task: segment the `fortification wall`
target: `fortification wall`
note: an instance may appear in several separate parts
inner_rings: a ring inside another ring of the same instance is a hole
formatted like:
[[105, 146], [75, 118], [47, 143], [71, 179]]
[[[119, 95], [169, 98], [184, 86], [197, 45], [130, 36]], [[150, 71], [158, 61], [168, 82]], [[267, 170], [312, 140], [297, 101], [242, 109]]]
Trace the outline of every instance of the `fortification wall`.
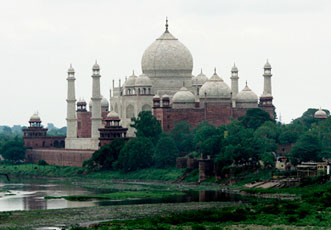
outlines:
[[38, 163], [39, 160], [45, 160], [48, 164], [62, 166], [72, 166], [81, 167], [84, 161], [90, 159], [93, 154], [94, 150], [78, 150], [58, 149], [28, 149], [26, 153], [26, 162], [33, 163]]

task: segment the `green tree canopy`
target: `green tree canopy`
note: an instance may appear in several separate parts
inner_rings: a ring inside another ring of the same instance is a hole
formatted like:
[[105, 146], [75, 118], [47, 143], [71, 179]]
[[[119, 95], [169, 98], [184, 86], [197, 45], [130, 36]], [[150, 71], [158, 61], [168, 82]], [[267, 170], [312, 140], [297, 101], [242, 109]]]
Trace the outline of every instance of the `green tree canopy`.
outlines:
[[172, 137], [179, 152], [186, 152], [186, 153], [194, 151], [193, 139], [193, 135], [191, 129], [190, 131], [190, 126], [188, 122], [186, 121], [180, 121], [182, 122], [175, 123], [174, 127], [170, 133], [169, 133], [171, 137]]
[[240, 118], [240, 119], [245, 127], [247, 128], [251, 128], [255, 130], [262, 125], [267, 121], [272, 121], [272, 119], [270, 117], [269, 113], [266, 112], [258, 108], [251, 108], [253, 109], [249, 109], [246, 111], [246, 115]]
[[321, 160], [320, 156], [322, 149], [320, 141], [318, 137], [314, 132], [308, 131], [300, 137], [298, 141], [294, 146], [291, 151], [292, 162], [293, 164], [297, 164], [303, 161], [303, 162], [310, 161], [317, 161]]
[[116, 139], [115, 139], [109, 144], [102, 146], [99, 150], [95, 151], [90, 159], [84, 162], [83, 166], [88, 167], [88, 168], [93, 170], [97, 170], [101, 169], [102, 170], [106, 170], [113, 169], [113, 163], [117, 160], [121, 150], [124, 146], [126, 141], [122, 138], [118, 138]]
[[159, 121], [153, 116], [151, 111], [141, 111], [138, 115], [137, 119], [136, 117], [132, 118], [132, 122], [134, 123], [130, 125], [130, 126], [136, 129], [135, 133], [137, 137], [143, 137], [150, 138], [154, 144], [156, 144], [161, 133], [162, 133], [162, 129]]
[[133, 139], [132, 139], [126, 143], [122, 149], [121, 148], [120, 154], [116, 163], [116, 167], [126, 172], [133, 171], [140, 169], [146, 168], [152, 166], [153, 162], [152, 155], [153, 157], [154, 149], [153, 144], [151, 140], [149, 138], [143, 137], [138, 137]]
[[26, 149], [25, 148], [22, 139], [18, 139], [17, 136], [15, 139], [8, 141], [3, 144], [1, 148], [1, 154], [5, 160], [7, 160], [11, 162], [12, 163], [16, 163], [20, 161], [23, 161], [25, 158]]
[[174, 141], [171, 137], [165, 134], [163, 134], [159, 139], [155, 149], [154, 159], [155, 165], [157, 168], [161, 168], [174, 167], [176, 163], [176, 158], [178, 157], [179, 153]]

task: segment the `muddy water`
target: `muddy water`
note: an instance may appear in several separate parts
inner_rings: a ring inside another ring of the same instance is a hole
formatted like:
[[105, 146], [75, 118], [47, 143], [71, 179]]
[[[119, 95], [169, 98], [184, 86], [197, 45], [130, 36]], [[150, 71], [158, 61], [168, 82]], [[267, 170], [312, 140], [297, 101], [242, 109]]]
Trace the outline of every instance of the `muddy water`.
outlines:
[[17, 182], [7, 182], [3, 180], [0, 181], [0, 211], [28, 210], [47, 209], [56, 209], [82, 207], [101, 206], [115, 205], [134, 204], [168, 203], [198, 202], [221, 201], [242, 201], [242, 197], [225, 193], [221, 191], [186, 191], [184, 195], [168, 197], [169, 198], [153, 199], [137, 199], [115, 200], [103, 200], [81, 201], [68, 201], [64, 199], [44, 199], [45, 196], [53, 196], [57, 197], [62, 196], [96, 194], [98, 192], [85, 189], [81, 187], [66, 183], [60, 180], [44, 180], [39, 179], [37, 180], [26, 180]]

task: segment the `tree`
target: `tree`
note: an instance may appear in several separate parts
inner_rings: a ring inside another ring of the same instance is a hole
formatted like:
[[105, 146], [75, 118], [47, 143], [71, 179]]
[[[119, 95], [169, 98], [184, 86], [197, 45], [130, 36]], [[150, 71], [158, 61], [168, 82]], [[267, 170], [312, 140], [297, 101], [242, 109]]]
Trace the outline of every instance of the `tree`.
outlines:
[[322, 158], [320, 158], [320, 154], [322, 149], [320, 142], [317, 135], [315, 133], [307, 131], [304, 135], [303, 135], [299, 138], [298, 142], [295, 144], [291, 151], [292, 162], [293, 164], [297, 164], [301, 162], [310, 161], [318, 161]]
[[317, 133], [321, 144], [322, 150], [321, 154], [320, 156], [324, 158], [331, 158], [331, 117], [326, 118], [328, 119], [322, 120], [314, 127], [313, 128], [314, 132]]
[[240, 119], [245, 127], [247, 128], [251, 128], [255, 130], [262, 125], [267, 121], [272, 121], [272, 119], [270, 117], [269, 113], [266, 112], [258, 108], [252, 108], [254, 109], [249, 109], [246, 111], [246, 115], [240, 118]]
[[219, 134], [218, 131], [215, 126], [207, 122], [202, 122], [193, 130], [194, 136], [193, 141], [194, 145], [197, 149], [201, 150], [201, 147], [205, 144], [203, 144], [207, 139], [217, 135]]
[[261, 146], [257, 138], [254, 137], [254, 130], [249, 128], [245, 128], [240, 122], [235, 121], [226, 126], [227, 134], [223, 142], [224, 147], [221, 150], [222, 154], [228, 158], [230, 155], [234, 163], [240, 165], [256, 165], [259, 159], [259, 156], [262, 152]]
[[91, 158], [83, 163], [83, 166], [88, 168], [92, 170], [97, 170], [101, 169], [102, 170], [106, 170], [113, 169], [113, 163], [117, 160], [121, 150], [124, 146], [126, 141], [122, 138], [119, 138], [115, 139], [109, 144], [103, 146], [98, 150], [94, 152]]
[[26, 149], [25, 148], [22, 140], [21, 140], [16, 137], [14, 140], [11, 140], [7, 142], [4, 144], [3, 145], [1, 149], [1, 154], [5, 160], [7, 160], [12, 163], [17, 163], [24, 160], [25, 158]]
[[169, 133], [171, 137], [172, 137], [179, 152], [183, 152], [186, 153], [194, 151], [193, 139], [193, 135], [190, 129], [190, 126], [188, 122], [186, 121], [180, 121], [182, 122], [175, 123], [174, 127], [170, 133]]
[[141, 111], [138, 116], [138, 118], [135, 118], [135, 117], [131, 119], [133, 123], [130, 126], [136, 129], [135, 133], [137, 137], [143, 137], [150, 138], [154, 144], [156, 144], [161, 133], [162, 133], [162, 129], [159, 121], [152, 115], [151, 111]]
[[156, 145], [154, 157], [155, 166], [158, 168], [174, 167], [176, 163], [176, 158], [178, 157], [179, 153], [174, 141], [172, 138], [165, 134], [163, 134], [158, 141], [157, 145]]
[[116, 165], [117, 168], [122, 170], [126, 172], [133, 171], [149, 167], [153, 164], [153, 160], [152, 158], [154, 151], [153, 145], [152, 141], [148, 138], [144, 137], [139, 137], [132, 139], [126, 143], [120, 152], [118, 159], [115, 165]]

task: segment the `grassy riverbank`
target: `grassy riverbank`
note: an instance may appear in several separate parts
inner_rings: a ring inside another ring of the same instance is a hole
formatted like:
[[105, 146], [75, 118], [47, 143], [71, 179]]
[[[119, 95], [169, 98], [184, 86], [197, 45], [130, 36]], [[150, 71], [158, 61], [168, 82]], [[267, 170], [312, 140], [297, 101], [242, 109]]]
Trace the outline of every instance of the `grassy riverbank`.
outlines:
[[90, 179], [90, 178], [103, 180], [104, 179], [108, 180], [112, 179], [133, 180], [153, 180], [170, 181], [175, 180], [183, 174], [184, 170], [174, 168], [166, 169], [159, 169], [153, 168], [145, 169], [127, 173], [122, 173], [118, 171], [87, 172], [87, 170], [83, 168], [79, 167], [57, 166], [49, 165], [44, 166], [40, 166], [36, 164], [23, 164], [19, 165], [0, 165], [0, 173], [7, 174], [11, 176], [20, 177], [78, 177]]
[[331, 209], [317, 211], [304, 203], [301, 204], [293, 202], [273, 200], [274, 201], [266, 201], [255, 205], [236, 207], [228, 207], [220, 209], [216, 209], [189, 211], [156, 217], [136, 219], [132, 220], [120, 220], [101, 223], [93, 225], [88, 228], [72, 228], [72, 230], [81, 230], [134, 229], [224, 229], [278, 229], [304, 229], [308, 226], [310, 227], [306, 229], [328, 229], [331, 225]]
[[104, 206], [83, 208], [75, 208], [51, 210], [38, 210], [22, 211], [0, 212], [0, 229], [27, 229], [39, 227], [68, 227], [83, 224], [87, 225], [96, 221], [106, 221], [111, 219], [122, 220], [126, 220], [140, 218], [154, 217], [168, 215], [171, 213], [175, 213], [195, 210], [218, 209], [240, 204], [218, 202], [199, 203], [196, 202], [192, 203], [150, 204]]
[[116, 192], [107, 194], [85, 195], [80, 195], [62, 196], [58, 197], [50, 196], [46, 196], [45, 199], [59, 199], [63, 198], [67, 200], [74, 201], [86, 201], [94, 199], [116, 200], [120, 200], [132, 198], [165, 198], [174, 196], [185, 195], [185, 193], [176, 191], [171, 192], [169, 191], [142, 191], [138, 192], [127, 191], [125, 192]]

